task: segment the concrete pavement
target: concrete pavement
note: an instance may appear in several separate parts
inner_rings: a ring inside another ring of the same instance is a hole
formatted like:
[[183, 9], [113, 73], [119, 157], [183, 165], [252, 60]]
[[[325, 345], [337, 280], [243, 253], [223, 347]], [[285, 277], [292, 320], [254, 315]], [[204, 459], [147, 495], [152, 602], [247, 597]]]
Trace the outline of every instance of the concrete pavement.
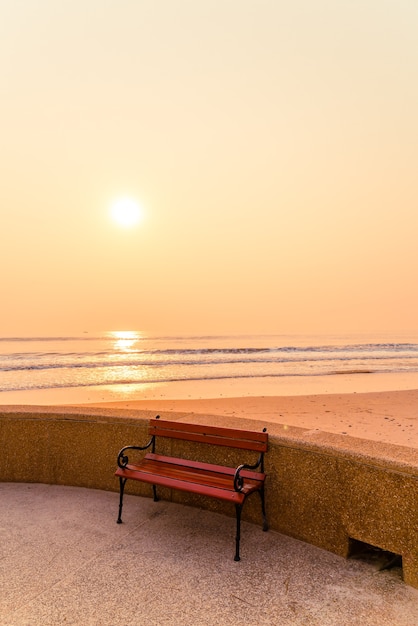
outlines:
[[117, 626], [203, 625], [358, 626], [418, 626], [418, 590], [403, 584], [401, 567], [379, 571], [377, 562], [343, 558], [272, 531], [263, 534], [261, 527], [242, 522], [241, 563], [233, 562], [235, 520], [218, 514], [173, 503], [125, 495], [123, 525], [116, 525], [118, 494], [65, 486], [19, 483], [0, 483], [0, 519], [1, 537], [0, 560], [0, 626], [108, 625]]

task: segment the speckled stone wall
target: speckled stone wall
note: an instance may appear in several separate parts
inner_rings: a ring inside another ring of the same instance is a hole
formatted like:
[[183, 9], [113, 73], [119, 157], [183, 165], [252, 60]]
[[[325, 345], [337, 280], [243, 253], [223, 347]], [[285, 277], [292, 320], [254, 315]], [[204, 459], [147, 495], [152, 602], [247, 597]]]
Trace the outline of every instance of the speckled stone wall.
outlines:
[[[402, 555], [404, 581], [418, 588], [418, 450], [298, 428], [284, 428], [279, 424], [267, 424], [270, 435], [266, 464], [267, 479], [266, 488], [267, 515], [271, 528], [343, 556], [349, 556], [351, 538]], [[36, 482], [67, 485], [118, 491], [118, 482], [114, 475], [119, 448], [129, 444], [144, 444], [148, 439], [147, 431], [148, 421], [155, 413], [104, 409], [15, 407], [0, 412], [0, 480], [4, 482]], [[250, 456], [243, 459], [240, 452], [216, 447], [166, 440], [161, 442], [160, 452], [234, 466], [254, 459]], [[178, 491], [160, 490], [160, 497], [232, 515], [236, 513], [228, 504]], [[255, 421], [211, 416], [170, 414], [160, 414], [164, 418], [260, 430], [265, 425]], [[261, 525], [260, 500], [256, 495], [248, 500], [243, 515], [245, 519]], [[151, 496], [151, 486], [128, 480], [126, 492]], [[118, 501], [115, 497], [115, 519]]]

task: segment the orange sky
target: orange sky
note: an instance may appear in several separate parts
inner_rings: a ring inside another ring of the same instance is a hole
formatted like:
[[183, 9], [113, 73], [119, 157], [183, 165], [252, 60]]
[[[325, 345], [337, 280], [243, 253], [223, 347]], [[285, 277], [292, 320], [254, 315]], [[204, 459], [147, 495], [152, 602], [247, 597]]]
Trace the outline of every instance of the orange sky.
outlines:
[[[268, 332], [289, 333], [417, 330], [418, 132], [418, 8], [411, 0], [311, 1], [193, 0], [44, 0], [0, 1], [1, 176], [0, 195], [0, 251], [1, 335], [131, 329], [159, 332]], [[110, 205], [121, 196], [143, 203], [145, 219], [132, 229], [122, 229], [109, 219]]]

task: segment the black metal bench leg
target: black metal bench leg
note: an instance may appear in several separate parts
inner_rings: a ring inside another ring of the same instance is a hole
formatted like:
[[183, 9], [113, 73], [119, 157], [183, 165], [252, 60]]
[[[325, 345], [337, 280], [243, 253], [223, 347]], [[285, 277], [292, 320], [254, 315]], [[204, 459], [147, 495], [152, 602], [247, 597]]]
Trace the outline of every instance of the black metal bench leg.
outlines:
[[158, 502], [159, 500], [157, 493], [156, 486], [154, 485], [152, 485], [153, 493], [153, 498], [154, 502]]
[[240, 561], [240, 556], [239, 552], [240, 546], [240, 527], [241, 517], [242, 505], [240, 505], [236, 504], [236, 551], [234, 559], [236, 561]]
[[120, 487], [120, 494], [119, 509], [119, 513], [117, 521], [118, 524], [122, 523], [121, 515], [122, 511], [123, 503], [123, 497], [125, 484], [127, 480], [126, 478], [119, 477]]
[[262, 487], [259, 491], [260, 496], [261, 500], [261, 504], [263, 521], [263, 531], [267, 531], [270, 529], [269, 528], [266, 515], [265, 506], [264, 487]]

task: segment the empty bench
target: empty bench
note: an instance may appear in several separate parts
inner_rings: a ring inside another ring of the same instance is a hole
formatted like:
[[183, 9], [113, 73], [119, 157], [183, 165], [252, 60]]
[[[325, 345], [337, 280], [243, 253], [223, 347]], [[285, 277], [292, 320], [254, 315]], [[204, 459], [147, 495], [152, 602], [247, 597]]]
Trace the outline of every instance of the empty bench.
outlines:
[[[268, 530], [265, 508], [264, 485], [266, 476], [264, 472], [264, 454], [267, 450], [268, 442], [268, 435], [265, 429], [259, 432], [162, 420], [158, 417], [150, 420], [149, 429], [150, 440], [143, 446], [128, 445], [120, 450], [117, 460], [118, 468], [115, 475], [119, 477], [120, 490], [119, 513], [117, 523], [122, 523], [122, 514], [124, 487], [128, 479], [140, 481], [152, 485], [154, 501], [158, 501], [156, 486], [161, 486], [219, 499], [235, 505], [236, 515], [236, 528], [235, 561], [239, 561], [241, 511], [247, 497], [257, 491], [261, 500], [261, 509], [264, 531]], [[258, 457], [254, 465], [242, 463], [236, 467], [218, 465], [158, 454], [156, 450], [159, 437], [202, 443], [212, 446], [223, 446], [258, 453]], [[149, 450], [141, 459], [132, 461], [128, 454], [137, 455], [137, 451]]]

